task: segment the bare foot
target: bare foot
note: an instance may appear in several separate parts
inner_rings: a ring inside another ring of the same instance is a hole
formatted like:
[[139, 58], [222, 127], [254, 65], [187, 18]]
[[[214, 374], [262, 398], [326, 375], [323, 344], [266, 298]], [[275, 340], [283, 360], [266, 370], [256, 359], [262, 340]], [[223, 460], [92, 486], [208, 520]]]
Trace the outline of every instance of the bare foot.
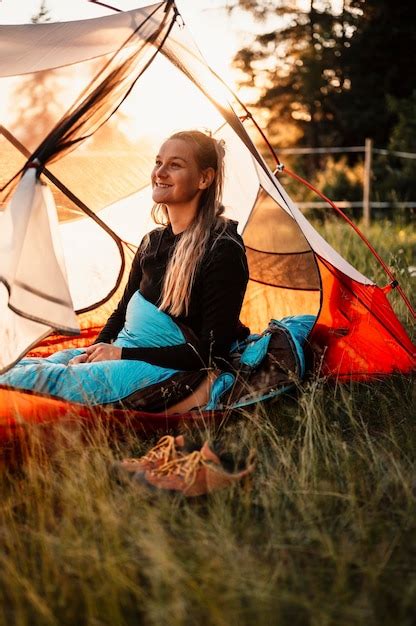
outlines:
[[196, 389], [187, 397], [164, 411], [168, 415], [176, 413], [182, 413], [192, 409], [202, 407], [207, 404], [210, 394], [212, 385], [220, 373], [217, 370], [209, 373]]

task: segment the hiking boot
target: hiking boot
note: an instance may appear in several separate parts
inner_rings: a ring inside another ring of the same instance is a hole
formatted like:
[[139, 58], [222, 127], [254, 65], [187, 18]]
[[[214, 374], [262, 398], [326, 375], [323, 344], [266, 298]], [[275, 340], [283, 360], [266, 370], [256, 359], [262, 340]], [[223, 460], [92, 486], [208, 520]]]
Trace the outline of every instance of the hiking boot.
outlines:
[[187, 497], [199, 496], [228, 487], [244, 478], [254, 470], [254, 453], [251, 453], [245, 469], [238, 472], [229, 472], [224, 469], [219, 458], [205, 441], [200, 451], [195, 451], [177, 458], [154, 469], [148, 470], [143, 474], [134, 475], [134, 478], [153, 488], [184, 493]]
[[129, 474], [133, 474], [150, 470], [156, 469], [161, 466], [176, 459], [185, 453], [185, 440], [182, 435], [175, 437], [167, 435], [161, 438], [154, 447], [141, 457], [137, 458], [127, 458], [117, 462], [116, 464], [119, 469]]

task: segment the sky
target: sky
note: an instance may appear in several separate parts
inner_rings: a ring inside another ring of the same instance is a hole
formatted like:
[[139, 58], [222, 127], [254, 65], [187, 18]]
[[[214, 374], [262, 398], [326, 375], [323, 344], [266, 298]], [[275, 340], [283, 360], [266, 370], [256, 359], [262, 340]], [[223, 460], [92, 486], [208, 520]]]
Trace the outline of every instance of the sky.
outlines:
[[[144, 113], [147, 121], [146, 130], [150, 136], [168, 136], [171, 132], [184, 128], [201, 128], [216, 129], [221, 122], [219, 115], [208, 101], [192, 86], [185, 80], [179, 88], [181, 93], [169, 98], [169, 107], [170, 115], [166, 115], [165, 93], [173, 94], [177, 88], [172, 71], [158, 67], [157, 72], [145, 73], [139, 84], [149, 81], [151, 89], [135, 90], [123, 106], [123, 111], [132, 119], [138, 116], [132, 115], [138, 106]], [[246, 14], [234, 12], [231, 17], [224, 8], [228, 0], [177, 0], [176, 4], [187, 27], [208, 63], [232, 88], [236, 89], [237, 73], [231, 67], [231, 62], [235, 53], [249, 38], [253, 30], [252, 19]], [[115, 12], [84, 0], [46, 0], [46, 5], [52, 22], [97, 18]], [[41, 5], [41, 0], [0, 0], [0, 24], [30, 23], [32, 16], [38, 13]], [[156, 0], [106, 0], [121, 10], [130, 10], [150, 3]], [[144, 132], [139, 119], [134, 132], [142, 138]], [[66, 93], [62, 88], [55, 98], [67, 99]], [[6, 113], [0, 99], [0, 113], [7, 123]], [[188, 106], [185, 111], [182, 105], [183, 98], [187, 99]], [[149, 94], [146, 101], [143, 93]]]
[[[237, 51], [250, 43], [254, 33], [278, 27], [278, 19], [270, 20], [267, 24], [255, 22], [247, 12], [235, 11], [230, 15], [224, 8], [229, 0], [176, 0], [176, 3], [189, 30], [209, 64], [226, 82], [235, 88], [238, 76], [237, 71], [232, 68], [232, 59]], [[46, 6], [50, 11], [51, 21], [62, 21], [91, 18], [112, 13], [112, 11], [85, 0], [46, 0]], [[30, 22], [31, 17], [40, 10], [41, 0], [0, 0], [0, 24]], [[158, 0], [102, 0], [123, 10], [131, 10]], [[341, 11], [342, 0], [332, 0], [334, 10]], [[310, 0], [298, 0], [299, 5], [309, 9]]]
[[[227, 82], [234, 82], [236, 75], [231, 69], [231, 60], [235, 53], [248, 39], [249, 33], [253, 31], [253, 23], [249, 16], [241, 13], [234, 14], [231, 18], [223, 8], [227, 0], [177, 0], [177, 5], [186, 24], [208, 62]], [[46, 0], [46, 6], [50, 11], [51, 21], [62, 21], [91, 18], [111, 13], [109, 10], [84, 0]], [[0, 23], [5, 24], [30, 22], [31, 16], [38, 12], [42, 0], [0, 0]], [[109, 4], [125, 10], [133, 9], [146, 4], [150, 4], [154, 0], [107, 0]]]
[[[255, 27], [253, 21], [247, 13], [235, 12], [230, 16], [224, 8], [228, 0], [176, 0], [176, 4], [187, 27], [208, 63], [233, 89], [237, 90], [238, 73], [232, 66], [232, 58], [240, 47], [249, 42]], [[51, 21], [65, 21], [94, 18], [113, 13], [113, 11], [84, 0], [45, 0]], [[208, 103], [189, 90], [188, 98], [193, 104], [186, 112], [181, 110], [179, 101], [170, 106], [178, 125], [173, 130], [184, 127], [198, 127], [216, 128], [219, 120]], [[39, 12], [42, 0], [0, 0], [0, 24], [26, 23], [31, 21], [31, 17]], [[158, 0], [107, 0], [107, 3], [123, 10], [129, 10], [152, 3]], [[161, 135], [170, 133], [172, 129], [166, 117], [159, 116], [158, 129]], [[149, 100], [149, 102], [141, 102], [142, 109], [147, 112], [153, 111], [155, 104]], [[170, 74], [164, 74], [164, 86], [169, 89]], [[130, 98], [125, 107], [135, 107], [135, 98]], [[249, 103], [249, 98], [239, 89], [240, 98]], [[154, 83], [153, 92], [156, 95], [158, 86]], [[182, 88], [184, 94], [188, 86], [184, 84]], [[156, 130], [149, 128], [152, 133]], [[207, 122], [201, 124], [202, 119]], [[2, 109], [0, 101], [0, 114]]]

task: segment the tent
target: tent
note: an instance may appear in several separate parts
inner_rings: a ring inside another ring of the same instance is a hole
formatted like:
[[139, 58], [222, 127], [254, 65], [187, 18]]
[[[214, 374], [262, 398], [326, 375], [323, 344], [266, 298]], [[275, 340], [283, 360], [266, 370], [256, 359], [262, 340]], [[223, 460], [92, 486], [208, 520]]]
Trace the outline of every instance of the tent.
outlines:
[[[225, 214], [237, 220], [247, 248], [250, 278], [241, 319], [257, 333], [273, 318], [305, 313], [318, 316], [309, 341], [320, 356], [322, 374], [340, 380], [357, 380], [399, 372], [409, 372], [414, 368], [416, 350], [387, 299], [387, 292], [398, 284], [395, 280], [380, 288], [346, 261], [313, 227], [286, 192], [256, 148], [248, 117], [240, 102], [209, 67], [189, 34], [174, 2], [167, 0], [137, 9], [75, 22], [0, 26], [0, 314], [0, 372], [8, 369], [30, 349], [40, 356], [62, 347], [90, 344], [120, 296], [134, 252], [144, 233], [151, 229], [149, 174], [158, 143], [173, 131], [192, 127], [209, 127], [226, 142]], [[2, 390], [2, 400], [9, 420], [14, 391]], [[29, 402], [32, 413], [38, 399], [32, 395]]]

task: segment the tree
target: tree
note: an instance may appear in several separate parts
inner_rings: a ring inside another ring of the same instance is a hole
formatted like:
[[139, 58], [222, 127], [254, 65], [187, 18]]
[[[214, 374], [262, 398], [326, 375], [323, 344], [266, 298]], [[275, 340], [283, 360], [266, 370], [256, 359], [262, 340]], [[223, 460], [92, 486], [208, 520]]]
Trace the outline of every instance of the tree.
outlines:
[[[55, 124], [60, 113], [60, 108], [57, 101], [57, 83], [50, 71], [40, 71], [33, 75], [19, 79], [14, 95], [16, 104], [16, 110], [12, 128], [20, 141], [28, 150], [32, 152]], [[43, 0], [38, 11], [31, 19], [32, 23], [42, 23], [50, 21], [50, 12], [47, 8], [45, 1]]]
[[378, 145], [385, 147], [388, 143], [390, 134], [397, 121], [397, 111], [388, 106], [389, 98], [401, 99], [410, 97], [414, 88], [413, 58], [408, 52], [416, 47], [416, 4], [411, 0], [343, 0], [341, 10], [335, 12], [332, 0], [310, 0], [308, 8], [296, 0], [278, 0], [274, 3], [258, 0], [236, 0], [233, 6], [251, 12], [255, 18], [263, 20], [266, 28], [267, 19], [274, 15], [281, 16], [282, 27], [254, 37], [251, 45], [241, 50], [235, 57], [235, 64], [245, 75], [247, 83], [255, 85], [259, 91], [258, 107], [266, 111], [265, 117], [269, 134], [281, 147], [289, 142], [313, 146], [340, 143], [346, 145], [362, 144], [366, 136], [371, 136]]
[[[277, 148], [289, 145], [323, 146], [330, 145], [363, 145], [366, 137], [372, 137], [376, 147], [408, 151], [416, 150], [411, 145], [412, 129], [416, 122], [413, 57], [409, 53], [416, 45], [416, 3], [412, 0], [344, 0], [336, 5], [330, 0], [309, 0], [308, 6], [296, 0], [277, 0], [273, 3], [265, 0], [234, 0], [232, 8], [248, 11], [264, 24], [264, 31], [236, 55], [235, 64], [246, 78], [242, 83], [257, 86], [258, 99], [255, 105], [263, 114], [268, 136]], [[414, 170], [415, 161], [377, 157], [374, 161], [374, 195], [384, 199], [414, 199], [416, 195]], [[353, 199], [356, 187], [349, 194], [346, 185], [351, 177], [332, 160], [333, 188], [344, 190], [344, 199]], [[323, 157], [308, 160], [301, 158], [296, 164], [296, 169], [311, 178], [324, 166]], [[354, 153], [342, 162], [344, 167], [356, 171], [359, 157]], [[281, 17], [281, 27], [266, 31], [268, 20], [274, 15]]]
[[[393, 201], [397, 200], [404, 201], [414, 201], [416, 197], [416, 158], [405, 158], [391, 154], [378, 159], [375, 165], [375, 173], [377, 188], [380, 197]], [[409, 98], [396, 99], [391, 96], [388, 100], [389, 111], [397, 120], [390, 133], [388, 148], [392, 151], [416, 154], [416, 90]]]
[[40, 7], [37, 13], [32, 16], [31, 21], [33, 23], [39, 23], [46, 22], [50, 21], [50, 10], [47, 8], [45, 0], [42, 0], [41, 3]]
[[[283, 27], [256, 36], [250, 46], [241, 50], [235, 57], [235, 65], [247, 76], [246, 81], [253, 84], [260, 90], [257, 106], [266, 112], [267, 129], [271, 138], [280, 146], [296, 143], [303, 145], [328, 145], [340, 139], [334, 96], [348, 88], [348, 81], [345, 76], [342, 61], [343, 52], [350, 44], [350, 40], [356, 26], [357, 12], [352, 2], [345, 0], [341, 13], [334, 13], [331, 0], [312, 0], [305, 10], [297, 0], [280, 0], [275, 7], [274, 15], [281, 17]], [[252, 0], [242, 0], [238, 3], [241, 8], [251, 11], [266, 24], [272, 13], [271, 4]]]
[[341, 133], [347, 146], [362, 142], [366, 136], [373, 137], [376, 146], [387, 147], [392, 130], [398, 120], [398, 109], [389, 105], [392, 98], [398, 101], [411, 97], [415, 85], [413, 56], [409, 53], [416, 48], [416, 31], [414, 27], [416, 19], [416, 3], [412, 0], [356, 0], [352, 4], [362, 14], [358, 20], [349, 46], [345, 51], [342, 60], [343, 71], [349, 82], [349, 88], [338, 95], [336, 106], [341, 114]]

